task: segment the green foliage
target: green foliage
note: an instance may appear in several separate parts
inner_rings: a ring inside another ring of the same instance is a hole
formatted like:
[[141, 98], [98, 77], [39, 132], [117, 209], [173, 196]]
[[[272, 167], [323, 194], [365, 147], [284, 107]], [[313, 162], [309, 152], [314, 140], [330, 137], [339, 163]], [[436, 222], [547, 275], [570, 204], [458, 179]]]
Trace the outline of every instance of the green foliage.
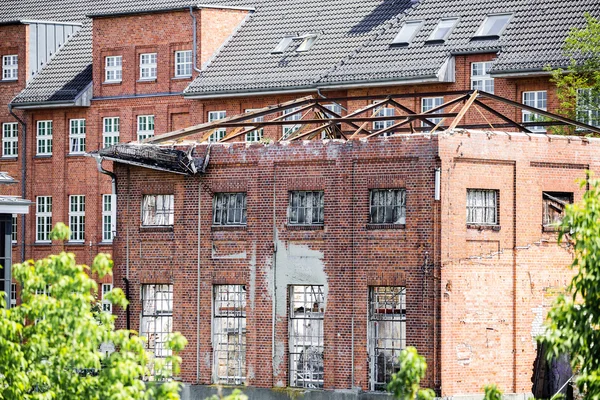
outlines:
[[[0, 399], [50, 400], [109, 399], [115, 400], [136, 399], [158, 399], [165, 400], [178, 399], [179, 383], [167, 380], [162, 383], [146, 383], [142, 380], [148, 371], [149, 358], [145, 349], [144, 340], [133, 332], [114, 329], [114, 316], [107, 313], [93, 313], [92, 309], [98, 285], [86, 274], [90, 268], [84, 265], [77, 265], [73, 254], [63, 252], [37, 261], [30, 260], [13, 266], [14, 278], [21, 283], [22, 305], [8, 309], [0, 308]], [[186, 344], [186, 338], [175, 332], [170, 338], [168, 345], [174, 354], [165, 361], [170, 364], [169, 368], [159, 365], [160, 379], [171, 373], [178, 373], [181, 360], [177, 354]], [[108, 254], [98, 254], [93, 261], [91, 271], [101, 277], [112, 273], [112, 261]], [[63, 224], [57, 224], [50, 235], [53, 240], [65, 240], [70, 236], [70, 229]], [[128, 302], [120, 289], [115, 289], [107, 295], [114, 305], [125, 308]], [[108, 356], [99, 352], [101, 343], [112, 343], [117, 350]]]
[[573, 371], [579, 371], [576, 383], [587, 399], [600, 400], [600, 239], [600, 182], [594, 181], [580, 203], [567, 206], [560, 228], [559, 240], [568, 241], [573, 245], [574, 259], [572, 266], [576, 272], [564, 295], [559, 296], [549, 313], [546, 334], [538, 339], [549, 346], [548, 358], [557, 357], [562, 354], [570, 354]]
[[484, 400], [502, 400], [502, 392], [495, 384], [492, 384], [484, 386]]
[[[551, 81], [555, 84], [557, 89], [556, 94], [559, 102], [558, 113], [573, 119], [577, 119], [577, 109], [578, 103], [580, 108], [595, 111], [600, 111], [600, 105], [598, 101], [600, 97], [600, 21], [586, 13], [586, 27], [579, 29], [574, 27], [570, 32], [565, 43], [565, 55], [571, 59], [569, 66], [565, 69], [548, 69], [552, 74]], [[561, 134], [573, 134], [573, 127], [551, 127], [552, 133]], [[591, 89], [588, 93], [578, 95], [577, 89], [584, 88]]]
[[393, 374], [391, 382], [388, 385], [388, 391], [392, 393], [394, 398], [402, 400], [414, 400], [416, 398], [420, 400], [432, 400], [435, 396], [434, 390], [428, 389], [420, 389], [420, 380], [425, 376], [427, 365], [424, 357], [419, 355], [417, 351], [414, 347], [409, 347], [401, 351], [399, 358], [400, 367], [398, 372]]

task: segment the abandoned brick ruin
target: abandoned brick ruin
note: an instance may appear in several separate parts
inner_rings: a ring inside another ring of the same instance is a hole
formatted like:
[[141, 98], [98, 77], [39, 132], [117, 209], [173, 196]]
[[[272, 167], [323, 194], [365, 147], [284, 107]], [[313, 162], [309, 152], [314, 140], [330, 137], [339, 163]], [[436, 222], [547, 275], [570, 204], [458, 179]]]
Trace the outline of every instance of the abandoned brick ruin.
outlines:
[[[554, 0], [531, 3], [483, 0], [461, 2], [353, 0], [326, 3], [315, 0], [206, 0], [201, 5], [184, 1], [79, 1], [44, 3], [34, 0], [8, 0], [0, 15], [2, 157], [0, 168], [20, 182], [0, 187], [0, 194], [32, 200], [30, 214], [12, 218], [13, 260], [38, 258], [63, 248], [47, 238], [52, 225], [64, 220], [74, 231], [65, 248], [86, 264], [100, 251], [114, 254], [115, 275], [98, 281], [103, 309], [116, 314], [118, 327], [135, 329], [148, 339], [148, 351], [155, 357], [165, 356], [164, 341], [171, 331], [181, 331], [190, 343], [182, 355], [183, 398], [202, 399], [215, 390], [214, 384], [241, 387], [252, 398], [368, 398], [378, 396], [398, 367], [395, 359], [402, 348], [414, 345], [429, 363], [424, 385], [443, 397], [479, 397], [488, 382], [515, 396], [553, 394], [564, 381], [548, 381], [543, 367], [535, 368], [538, 336], [549, 306], [571, 278], [569, 246], [557, 243], [553, 223], [560, 219], [565, 205], [580, 200], [586, 188], [577, 183], [589, 170], [599, 172], [599, 141], [586, 135], [600, 132], [598, 114], [580, 102], [576, 121], [557, 115], [559, 102], [545, 67], [568, 65], [561, 48], [571, 26], [584, 26], [584, 11], [600, 17], [600, 3], [589, 0], [566, 5]], [[113, 287], [123, 288], [131, 303], [127, 311], [115, 308], [101, 296]], [[10, 301], [18, 303], [19, 282], [11, 282]], [[546, 132], [557, 127], [568, 133], [560, 136]]]

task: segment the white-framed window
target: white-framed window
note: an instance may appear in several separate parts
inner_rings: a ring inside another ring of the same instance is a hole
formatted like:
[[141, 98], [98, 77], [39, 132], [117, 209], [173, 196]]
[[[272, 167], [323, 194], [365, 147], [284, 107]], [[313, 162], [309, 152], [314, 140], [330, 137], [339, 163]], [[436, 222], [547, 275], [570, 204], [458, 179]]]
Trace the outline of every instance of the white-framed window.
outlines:
[[476, 33], [474, 37], [481, 37], [500, 36], [508, 24], [511, 18], [512, 18], [512, 14], [508, 13], [509, 14], [495, 14], [486, 16], [484, 21]]
[[427, 40], [428, 41], [435, 41], [435, 42], [447, 40], [458, 21], [458, 18], [442, 18], [436, 27]]
[[406, 224], [406, 189], [370, 189], [370, 224]]
[[112, 311], [112, 304], [109, 300], [105, 298], [106, 295], [112, 291], [113, 285], [111, 284], [103, 283], [102, 286], [102, 298], [101, 303], [102, 307], [102, 311], [109, 313], [113, 312]]
[[[158, 358], [165, 358], [171, 355], [171, 351], [166, 346], [169, 335], [173, 332], [173, 285], [163, 284], [148, 284], [141, 287], [142, 317], [139, 335], [146, 338], [146, 350], [151, 360]], [[150, 379], [154, 378], [157, 372], [153, 369], [154, 363], [150, 362], [149, 366], [150, 370]]]
[[142, 212], [142, 226], [172, 226], [174, 222], [174, 195], [170, 194], [159, 194], [155, 195], [143, 195]]
[[36, 196], [36, 242], [50, 242], [50, 239], [49, 235], [52, 229], [52, 196]]
[[190, 77], [192, 74], [192, 50], [186, 50], [182, 51], [175, 51], [175, 77]]
[[[284, 121], [298, 121], [302, 119], [302, 113], [297, 111], [302, 107], [295, 107], [293, 108], [284, 110], [282, 115], [289, 115], [284, 118]], [[283, 139], [288, 137], [300, 129], [301, 124], [291, 124], [287, 125], [282, 125], [282, 129]]]
[[105, 82], [122, 82], [122, 56], [106, 56], [105, 59]]
[[[423, 113], [441, 105], [445, 102], [443, 97], [430, 97], [428, 98], [422, 98], [421, 101], [422, 106], [421, 109]], [[429, 121], [436, 125], [442, 121], [442, 118], [428, 118]], [[434, 112], [433, 114], [438, 113], [442, 113], [443, 108]], [[422, 126], [429, 126], [429, 125], [422, 121]]]
[[104, 117], [103, 120], [103, 147], [106, 148], [115, 145], [119, 142], [120, 128], [120, 117]]
[[69, 136], [70, 140], [70, 154], [81, 154], [85, 153], [86, 147], [86, 119], [70, 119], [70, 132]]
[[149, 80], [156, 79], [157, 75], [157, 53], [144, 53], [140, 55], [140, 80]]
[[52, 145], [53, 131], [52, 133], [53, 124], [52, 120], [43, 120], [41, 121], [37, 121], [37, 155], [52, 155]]
[[6, 55], [2, 57], [2, 80], [18, 80], [18, 55]]
[[[374, 115], [376, 117], [386, 117], [395, 115], [395, 108], [385, 105], [381, 105], [383, 106], [376, 107]], [[377, 131], [391, 127], [394, 123], [394, 120], [383, 120], [379, 121], [373, 121], [373, 130]], [[382, 134], [381, 136], [391, 136], [393, 132], [390, 131]], [[380, 102], [374, 102], [376, 104]]]
[[215, 193], [213, 197], [213, 225], [246, 225], [247, 221], [247, 213], [246, 192], [241, 192], [239, 193]]
[[498, 190], [476, 189], [467, 189], [467, 205], [466, 209], [467, 213], [467, 224], [478, 225], [498, 225]]
[[576, 117], [578, 121], [596, 127], [600, 127], [600, 93], [595, 92], [588, 88], [577, 89], [576, 110]]
[[[324, 108], [340, 116], [342, 115], [342, 106], [338, 103], [330, 103], [322, 105]], [[342, 124], [341, 123], [337, 123], [329, 129], [334, 129], [334, 126], [338, 129], [337, 130], [341, 132], [342, 128]], [[325, 130], [321, 132], [321, 138], [325, 140], [328, 136], [327, 132]], [[333, 117], [331, 118], [336, 118], [335, 114], [326, 113], [326, 116]], [[335, 132], [334, 131], [335, 138], [339, 138], [339, 133]]]
[[493, 65], [493, 62], [472, 62], [471, 65], [471, 90], [478, 90], [483, 91], [494, 94], [494, 79], [490, 76], [490, 71]]
[[[221, 140], [225, 137], [226, 133], [226, 128], [216, 129], [210, 136], [208, 140], [210, 142], [217, 142]], [[222, 119], [226, 118], [226, 111], [208, 111], [208, 122], [213, 122]]]
[[415, 20], [413, 21], [406, 21], [397, 34], [394, 39], [392, 44], [402, 46], [402, 45], [406, 46], [410, 44], [413, 39], [422, 26], [424, 21], [420, 20]]
[[373, 391], [385, 391], [393, 373], [398, 372], [400, 365], [398, 360], [401, 351], [406, 348], [406, 287], [395, 287], [369, 287], [369, 296], [368, 346], [369, 362], [369, 389]]
[[68, 197], [70, 206], [69, 211], [69, 226], [71, 231], [71, 235], [69, 240], [73, 242], [84, 242], [85, 226], [85, 195], [72, 195]]
[[[264, 128], [260, 128], [246, 134], [245, 137], [245, 141], [248, 142], [258, 142], [263, 139], [264, 132]], [[252, 119], [252, 122], [259, 123], [263, 122], [265, 117], [261, 116]], [[245, 111], [246, 113], [251, 112], [257, 111], [257, 109], [246, 109]]]
[[11, 290], [10, 303], [11, 307], [15, 307], [17, 304], [17, 286], [15, 283], [11, 283]]
[[13, 214], [12, 217], [12, 225], [11, 240], [12, 244], [16, 244], [17, 242], [17, 231], [18, 225], [17, 220], [18, 222], [18, 216], [15, 214]]
[[114, 202], [116, 196], [112, 194], [102, 194], [102, 242], [112, 242], [113, 240], [115, 228], [115, 200]]
[[312, 285], [308, 286], [290, 286], [289, 339], [290, 386], [308, 388], [323, 388], [324, 376], [324, 361], [323, 357], [324, 343], [324, 324], [325, 300], [324, 289], [322, 285]]
[[213, 364], [213, 382], [221, 384], [238, 385], [244, 384], [246, 379], [246, 285], [214, 285], [213, 312], [213, 347], [214, 351]]
[[14, 122], [9, 123], [2, 123], [2, 157], [18, 157], [18, 123]]
[[154, 115], [139, 115], [137, 118], [137, 137], [138, 141], [142, 141], [146, 139], [154, 136], [154, 123], [155, 119]]
[[[544, 89], [544, 91], [524, 91], [522, 95], [523, 99], [523, 104], [528, 106], [537, 108], [546, 111], [547, 109], [547, 93]], [[526, 110], [522, 110], [522, 122], [532, 122], [539, 121], [541, 117], [536, 114]], [[528, 129], [535, 132], [544, 132], [546, 131], [545, 127], [541, 126], [529, 126]]]
[[324, 225], [324, 191], [290, 191], [288, 210], [288, 223], [292, 225]]

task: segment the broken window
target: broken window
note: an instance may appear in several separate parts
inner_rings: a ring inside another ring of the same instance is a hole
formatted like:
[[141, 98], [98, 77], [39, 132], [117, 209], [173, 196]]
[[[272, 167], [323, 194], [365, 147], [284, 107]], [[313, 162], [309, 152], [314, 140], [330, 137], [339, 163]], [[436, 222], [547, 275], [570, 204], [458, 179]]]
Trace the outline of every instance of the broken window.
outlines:
[[[142, 309], [142, 318], [140, 330], [140, 336], [145, 337], [147, 341], [146, 348], [151, 360], [157, 358], [165, 358], [171, 355], [171, 351], [166, 348], [168, 337], [172, 331], [173, 323], [173, 285], [161, 284], [151, 284], [149, 285], [142, 285], [141, 291]], [[151, 376], [155, 376], [156, 372], [153, 367], [152, 361], [149, 366]]]
[[174, 222], [174, 195], [143, 195], [142, 216], [142, 226], [172, 226]]
[[323, 327], [325, 300], [323, 286], [313, 285], [309, 286], [290, 286], [290, 329], [289, 333], [290, 387], [323, 388], [324, 365], [323, 360]]
[[557, 192], [543, 192], [543, 228], [555, 228], [559, 224], [560, 224], [564, 215], [565, 206], [573, 202], [573, 193]]
[[498, 211], [497, 204], [498, 190], [467, 189], [467, 224], [486, 225], [498, 225]]
[[215, 193], [213, 200], [213, 225], [246, 225], [247, 221], [246, 200], [246, 193]]
[[369, 346], [370, 390], [386, 390], [392, 374], [398, 372], [400, 366], [398, 360], [401, 350], [406, 347], [406, 289], [402, 287], [371, 287], [369, 293]]
[[374, 189], [370, 191], [370, 224], [405, 224], [406, 220], [405, 216], [406, 212], [406, 208], [405, 203], [406, 193], [405, 189]]
[[214, 352], [214, 383], [241, 385], [246, 381], [246, 287], [242, 285], [214, 285], [214, 294], [213, 346]]
[[324, 222], [324, 191], [291, 191], [290, 196], [288, 212], [288, 223], [295, 225], [322, 225]]

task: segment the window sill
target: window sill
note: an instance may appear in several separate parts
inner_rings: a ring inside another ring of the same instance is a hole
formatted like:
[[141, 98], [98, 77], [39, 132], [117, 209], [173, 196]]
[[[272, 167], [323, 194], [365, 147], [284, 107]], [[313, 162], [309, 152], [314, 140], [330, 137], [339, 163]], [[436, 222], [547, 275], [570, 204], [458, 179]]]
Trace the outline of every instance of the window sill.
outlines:
[[121, 85], [122, 83], [122, 81], [105, 81], [101, 84], [106, 85]]
[[402, 230], [406, 228], [406, 224], [376, 224], [370, 223], [366, 225], [366, 229], [369, 230]]
[[67, 240], [66, 245], [71, 246], [81, 246], [85, 245], [85, 241], [68, 241]]
[[1, 81], [0, 79], [0, 83], [14, 83], [18, 82], [18, 79], [2, 79]]
[[192, 79], [192, 75], [187, 75], [185, 76], [176, 76], [171, 78], [171, 80], [190, 80]]
[[247, 225], [212, 225], [211, 227], [211, 231], [246, 231], [247, 227]]
[[111, 246], [113, 245], [113, 241], [102, 241], [97, 244], [100, 246]]
[[84, 152], [79, 152], [77, 153], [69, 153], [68, 152], [67, 157], [83, 157], [87, 154]]
[[551, 233], [556, 233], [560, 232], [560, 228], [559, 227], [551, 226], [542, 226], [542, 232]]
[[139, 227], [141, 231], [150, 232], [173, 232], [173, 229], [174, 231], [173, 225], [163, 226], [145, 226], [143, 225]]
[[478, 230], [482, 231], [483, 230], [501, 231], [501, 226], [499, 225], [483, 225], [471, 224], [467, 224], [467, 229]]
[[150, 79], [141, 79], [136, 81], [136, 83], [156, 83], [157, 79], [156, 78], [152, 78]]
[[324, 225], [310, 225], [290, 224], [286, 224], [286, 229], [292, 231], [311, 231], [324, 230]]
[[32, 158], [35, 159], [50, 159], [52, 158], [52, 154], [39, 154], [41, 155], [36, 155]]
[[52, 244], [52, 242], [50, 241], [38, 241], [34, 242], [34, 245], [39, 246], [51, 246]]
[[18, 160], [18, 156], [2, 156], [0, 159], [0, 161], [16, 161]]

